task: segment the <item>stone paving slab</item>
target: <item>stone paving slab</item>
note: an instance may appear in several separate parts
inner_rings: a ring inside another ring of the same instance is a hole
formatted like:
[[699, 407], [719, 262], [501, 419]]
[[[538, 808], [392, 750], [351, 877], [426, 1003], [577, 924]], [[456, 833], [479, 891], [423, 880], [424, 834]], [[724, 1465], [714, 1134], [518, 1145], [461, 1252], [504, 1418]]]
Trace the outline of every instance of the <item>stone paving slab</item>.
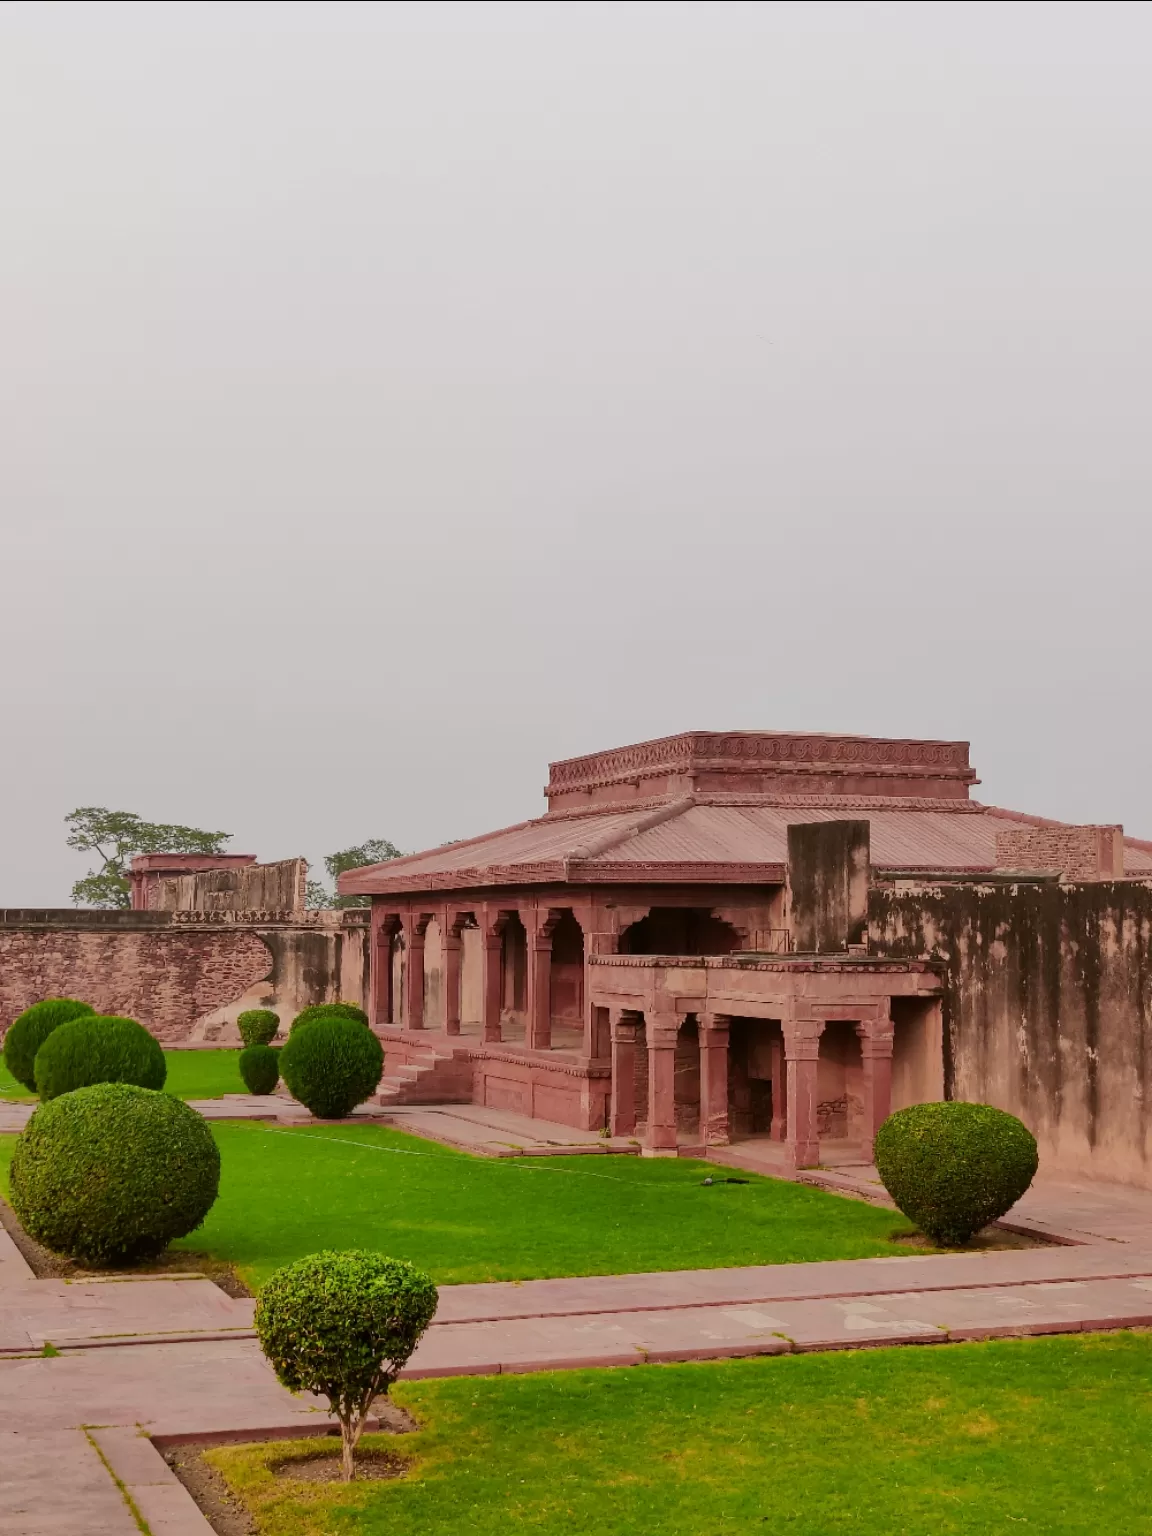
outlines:
[[974, 1288], [1001, 1288], [1054, 1280], [1120, 1277], [1152, 1277], [1152, 1249], [1100, 1245], [1075, 1248], [1043, 1248], [774, 1265], [721, 1269], [480, 1284], [442, 1287], [436, 1324], [496, 1321], [686, 1307], [861, 1296], [893, 1291], [925, 1292]]
[[108, 1342], [134, 1335], [153, 1337], [176, 1334], [218, 1334], [251, 1329], [254, 1301], [230, 1297], [208, 1279], [165, 1279], [136, 1279], [124, 1282], [94, 1281], [34, 1280], [5, 1292], [0, 1313], [0, 1350], [41, 1348], [46, 1341], [60, 1348], [91, 1341]]
[[0, 1530], [7, 1536], [140, 1536], [138, 1525], [92, 1443], [80, 1428], [68, 1428], [38, 1431], [0, 1430]]
[[767, 1300], [759, 1304], [718, 1305], [440, 1324], [429, 1330], [404, 1375], [412, 1377], [513, 1372], [851, 1348], [1152, 1325], [1152, 1278], [1037, 1283], [1003, 1288], [952, 1289], [927, 1292], [876, 1292], [841, 1298]]
[[95, 1429], [90, 1433], [113, 1474], [119, 1479], [149, 1527], [152, 1536], [213, 1536], [212, 1528], [152, 1442], [135, 1427]]
[[383, 1121], [402, 1131], [486, 1156], [617, 1154], [639, 1155], [639, 1145], [630, 1138], [604, 1138], [597, 1133], [535, 1119], [512, 1112], [467, 1104], [452, 1105], [388, 1106], [379, 1111]]
[[290, 1433], [323, 1433], [331, 1422], [324, 1404], [311, 1396], [295, 1397], [280, 1386], [254, 1339], [66, 1350], [57, 1357], [0, 1361], [0, 1431], [38, 1433], [86, 1425], [112, 1426], [139, 1425], [152, 1435], [182, 1439], [221, 1431], [259, 1434], [272, 1427]]

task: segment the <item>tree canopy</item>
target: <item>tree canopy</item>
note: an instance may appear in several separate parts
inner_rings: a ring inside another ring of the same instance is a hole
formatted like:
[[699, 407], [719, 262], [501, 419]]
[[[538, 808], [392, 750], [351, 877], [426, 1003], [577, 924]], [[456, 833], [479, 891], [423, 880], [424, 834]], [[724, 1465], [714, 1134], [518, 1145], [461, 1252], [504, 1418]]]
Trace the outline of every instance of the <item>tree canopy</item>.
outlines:
[[74, 904], [105, 908], [125, 908], [130, 905], [128, 865], [134, 855], [149, 853], [221, 854], [233, 834], [221, 831], [207, 831], [177, 824], [150, 823], [134, 813], [110, 810], [100, 807], [82, 807], [68, 814], [64, 819], [70, 829], [66, 845], [82, 852], [95, 853], [102, 862], [100, 869], [92, 869], [71, 887]]
[[[389, 839], [375, 838], [325, 856], [324, 863], [329, 877], [335, 887], [338, 877], [349, 870], [387, 861], [402, 856], [400, 851]], [[366, 906], [370, 904], [368, 897], [337, 895], [320, 882], [311, 880], [307, 882], [306, 901], [307, 907], [342, 908]]]

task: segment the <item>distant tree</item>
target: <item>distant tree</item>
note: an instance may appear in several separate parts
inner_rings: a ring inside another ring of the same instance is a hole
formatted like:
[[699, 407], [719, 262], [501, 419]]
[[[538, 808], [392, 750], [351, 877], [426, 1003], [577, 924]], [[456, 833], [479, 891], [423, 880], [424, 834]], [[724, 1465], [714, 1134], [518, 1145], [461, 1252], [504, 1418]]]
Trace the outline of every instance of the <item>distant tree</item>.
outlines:
[[130, 904], [130, 889], [127, 875], [129, 862], [136, 854], [159, 853], [221, 854], [232, 835], [223, 831], [211, 832], [175, 824], [148, 823], [135, 814], [96, 807], [83, 807], [73, 811], [64, 818], [70, 829], [66, 845], [82, 852], [94, 853], [102, 860], [102, 866], [74, 884], [72, 894], [74, 904], [106, 908], [127, 908]]
[[[326, 856], [323, 862], [334, 887], [339, 876], [345, 872], [402, 856], [401, 851], [388, 839], [370, 839], [363, 843]], [[306, 887], [306, 903], [308, 907], [338, 908], [361, 907], [370, 905], [369, 897], [338, 895], [328, 890], [322, 883], [309, 880]]]

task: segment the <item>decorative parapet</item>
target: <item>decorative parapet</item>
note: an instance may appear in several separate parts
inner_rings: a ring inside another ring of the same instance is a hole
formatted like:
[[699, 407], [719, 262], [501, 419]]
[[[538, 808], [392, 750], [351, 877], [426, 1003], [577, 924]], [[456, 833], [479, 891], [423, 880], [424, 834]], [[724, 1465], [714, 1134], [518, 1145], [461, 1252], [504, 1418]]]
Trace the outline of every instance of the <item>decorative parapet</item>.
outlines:
[[647, 780], [670, 781], [668, 793], [717, 788], [716, 780], [782, 778], [880, 781], [897, 780], [905, 793], [916, 793], [906, 787], [916, 781], [930, 781], [944, 792], [965, 798], [968, 786], [978, 781], [970, 765], [968, 742], [890, 739], [767, 732], [691, 732], [550, 764], [550, 774], [546, 792], [550, 802], [568, 803], [567, 797], [630, 784], [642, 792]]

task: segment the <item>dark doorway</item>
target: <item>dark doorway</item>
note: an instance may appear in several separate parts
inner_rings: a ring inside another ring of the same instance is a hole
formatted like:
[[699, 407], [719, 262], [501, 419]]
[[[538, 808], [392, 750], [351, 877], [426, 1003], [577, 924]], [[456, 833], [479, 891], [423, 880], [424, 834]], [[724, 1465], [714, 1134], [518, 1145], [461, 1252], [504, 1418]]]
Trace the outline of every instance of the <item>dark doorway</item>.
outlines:
[[695, 908], [657, 908], [652, 909], [646, 917], [631, 925], [620, 935], [619, 952], [624, 954], [673, 955], [681, 954], [708, 955], [732, 953], [738, 946], [738, 937], [731, 925], [713, 916], [711, 909]]

